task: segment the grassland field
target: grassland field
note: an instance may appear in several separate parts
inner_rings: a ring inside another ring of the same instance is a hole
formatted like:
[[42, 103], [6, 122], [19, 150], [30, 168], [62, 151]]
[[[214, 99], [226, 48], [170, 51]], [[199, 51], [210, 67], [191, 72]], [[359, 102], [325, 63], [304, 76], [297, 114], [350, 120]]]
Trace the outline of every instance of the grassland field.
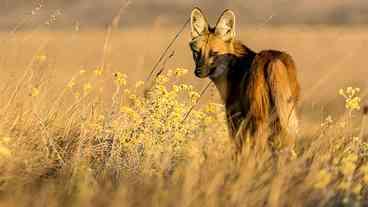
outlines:
[[109, 36], [105, 30], [52, 31], [34, 30], [11, 33], [4, 31], [0, 33], [0, 206], [368, 206], [368, 138], [362, 129], [368, 126], [362, 115], [362, 108], [368, 100], [368, 70], [367, 65], [368, 29], [365, 25], [352, 27], [314, 26], [249, 26], [238, 27], [238, 37], [249, 47], [257, 51], [270, 48], [286, 51], [293, 56], [297, 64], [298, 76], [302, 89], [302, 101], [299, 111], [301, 129], [297, 155], [294, 160], [280, 159], [275, 162], [269, 152], [246, 152], [242, 161], [236, 165], [231, 161], [231, 143], [227, 133], [221, 102], [214, 85], [205, 93], [186, 122], [182, 124], [182, 117], [198, 101], [199, 92], [208, 81], [197, 79], [193, 74], [193, 62], [189, 47], [189, 29], [185, 30], [169, 52], [174, 55], [158, 68], [164, 68], [164, 76], [159, 78], [148, 98], [144, 98], [142, 85], [162, 52], [178, 30], [179, 26], [164, 28], [157, 26], [147, 28], [113, 29]]

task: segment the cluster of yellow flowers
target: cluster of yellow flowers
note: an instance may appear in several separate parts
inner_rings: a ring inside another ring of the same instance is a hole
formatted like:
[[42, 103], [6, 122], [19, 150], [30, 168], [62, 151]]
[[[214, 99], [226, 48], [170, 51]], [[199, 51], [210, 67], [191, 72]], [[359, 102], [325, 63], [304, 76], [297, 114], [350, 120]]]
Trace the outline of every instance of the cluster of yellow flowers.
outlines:
[[[196, 104], [200, 94], [190, 85], [182, 83], [180, 77], [184, 76], [187, 70], [181, 68], [174, 70], [169, 70], [167, 74], [162, 74], [158, 76], [146, 97], [140, 95], [127, 89], [123, 91], [123, 98], [124, 102], [121, 103], [119, 114], [115, 117], [115, 127], [120, 133], [113, 134], [120, 134], [120, 139], [123, 144], [125, 151], [132, 152], [139, 152], [145, 154], [144, 158], [152, 165], [157, 162], [149, 162], [150, 159], [156, 159], [164, 154], [169, 154], [173, 156], [173, 160], [181, 158], [191, 154], [188, 150], [199, 150], [187, 146], [190, 142], [203, 135], [207, 130], [212, 129], [213, 138], [220, 136], [226, 139], [224, 125], [221, 127], [214, 127], [214, 120], [225, 119], [223, 107], [212, 103], [191, 111], [188, 119], [184, 120], [185, 115], [191, 110], [192, 106]], [[115, 78], [117, 85], [121, 86], [126, 84], [126, 75], [118, 73], [116, 73]], [[144, 84], [141, 80], [134, 85], [138, 87]], [[156, 169], [160, 166], [154, 166], [148, 169]], [[211, 141], [211, 136], [207, 138]]]
[[[66, 88], [73, 92], [73, 94], [76, 99], [80, 99], [81, 97], [85, 97], [91, 94], [92, 91], [96, 88], [93, 83], [96, 82], [96, 79], [92, 79], [91, 76], [86, 76], [84, 75], [88, 74], [88, 70], [84, 69], [81, 69], [78, 73], [78, 74], [72, 77], [70, 81], [66, 84]], [[104, 70], [102, 67], [98, 67], [94, 69], [92, 74], [94, 78], [99, 78], [104, 74]], [[82, 81], [83, 76], [85, 80], [87, 78], [87, 80], [83, 82]], [[121, 82], [125, 81], [121, 77]], [[102, 87], [98, 90], [102, 91]], [[79, 82], [80, 84], [77, 83]]]
[[341, 196], [344, 198], [344, 202], [348, 202], [352, 195], [355, 199], [360, 200], [362, 191], [364, 187], [368, 184], [368, 164], [365, 164], [359, 167], [359, 157], [355, 154], [353, 152], [349, 152], [344, 156], [340, 159], [335, 159], [332, 166], [330, 166], [329, 170], [325, 169], [321, 169], [315, 177], [313, 177], [314, 183], [314, 188], [321, 190], [324, 190], [328, 189], [332, 192], [340, 192]]
[[99, 67], [94, 70], [94, 74], [97, 76], [102, 76], [104, 70], [103, 67]]
[[127, 75], [120, 72], [118, 72], [114, 74], [115, 78], [115, 83], [119, 86], [125, 86], [127, 82]]
[[[368, 184], [368, 165], [367, 161], [368, 155], [368, 144], [358, 136], [354, 136], [351, 127], [346, 120], [340, 121], [334, 121], [331, 116], [328, 116], [321, 126], [324, 127], [328, 126], [335, 134], [338, 130], [343, 137], [337, 139], [333, 139], [331, 143], [331, 151], [335, 156], [331, 158], [329, 165], [319, 170], [316, 176], [313, 177], [313, 187], [320, 190], [327, 190], [333, 194], [339, 194], [342, 202], [348, 205], [357, 204], [354, 202], [361, 200]], [[359, 88], [348, 87], [345, 89], [340, 89], [339, 94], [345, 98], [345, 108], [351, 113], [355, 111], [360, 110], [361, 100], [359, 96], [360, 90]]]
[[345, 107], [350, 111], [360, 110], [361, 106], [360, 107], [361, 102], [361, 98], [359, 97], [360, 89], [360, 88], [347, 87], [346, 89], [341, 89], [339, 90], [339, 94], [345, 98]]
[[[121, 72], [116, 72], [112, 74], [116, 89], [113, 101], [117, 108], [109, 112], [102, 110], [81, 124], [84, 132], [96, 137], [108, 134], [112, 135], [120, 140], [123, 152], [131, 154], [134, 153], [140, 153], [135, 157], [140, 157], [146, 163], [159, 163], [148, 161], [151, 159], [159, 159], [160, 156], [169, 154], [173, 160], [182, 158], [192, 154], [187, 150], [200, 150], [193, 147], [188, 147], [188, 144], [202, 136], [210, 130], [213, 137], [208, 137], [208, 141], [217, 137], [223, 137], [227, 142], [227, 136], [226, 125], [220, 122], [225, 120], [224, 109], [221, 104], [210, 103], [203, 106], [197, 106], [193, 109], [192, 107], [197, 104], [200, 95], [192, 85], [186, 84], [182, 78], [186, 74], [188, 70], [181, 68], [177, 68], [157, 77], [147, 94], [144, 97], [140, 88], [145, 84], [142, 80], [128, 86], [128, 76]], [[74, 95], [79, 97], [81, 93], [85, 97], [93, 91], [96, 86], [92, 85], [95, 79], [105, 75], [102, 68], [98, 68], [93, 71], [92, 76], [86, 76], [88, 70], [82, 70], [67, 83], [67, 87]], [[189, 117], [184, 121], [184, 117], [190, 111]], [[158, 169], [160, 166], [155, 166], [148, 169]], [[91, 94], [88, 98], [94, 98]]]
[[329, 183], [330, 185], [330, 183], [332, 179], [332, 174], [326, 170], [324, 169], [323, 169], [319, 171], [315, 178], [314, 188], [315, 187], [317, 189], [322, 189], [326, 188]]

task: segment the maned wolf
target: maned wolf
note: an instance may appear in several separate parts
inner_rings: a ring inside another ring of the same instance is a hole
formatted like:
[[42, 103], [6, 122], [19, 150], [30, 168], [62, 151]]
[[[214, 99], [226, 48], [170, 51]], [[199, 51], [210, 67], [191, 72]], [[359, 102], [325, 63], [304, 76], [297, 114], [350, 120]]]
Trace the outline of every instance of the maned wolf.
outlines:
[[298, 121], [295, 110], [299, 97], [299, 92], [300, 88], [297, 80], [295, 64], [290, 55], [280, 51], [271, 50], [267, 50], [256, 53], [235, 39], [235, 14], [230, 10], [225, 10], [219, 19], [215, 27], [211, 27], [200, 9], [196, 8], [192, 10], [191, 19], [191, 31], [192, 39], [190, 46], [196, 66], [195, 71], [195, 75], [200, 78], [204, 78], [209, 77], [216, 86], [225, 105], [226, 109], [228, 125], [231, 137], [234, 139], [237, 153], [241, 152], [245, 142], [255, 143], [259, 146], [265, 147], [270, 146], [273, 150], [285, 147], [294, 147], [294, 142], [298, 127]]

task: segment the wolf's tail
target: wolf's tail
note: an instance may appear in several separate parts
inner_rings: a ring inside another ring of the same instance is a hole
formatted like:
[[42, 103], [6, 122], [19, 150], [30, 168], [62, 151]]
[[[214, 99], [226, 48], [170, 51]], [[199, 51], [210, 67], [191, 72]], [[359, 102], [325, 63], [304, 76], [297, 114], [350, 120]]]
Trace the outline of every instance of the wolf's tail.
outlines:
[[283, 60], [276, 58], [271, 60], [268, 67], [268, 83], [272, 100], [275, 106], [274, 113], [275, 111], [275, 119], [278, 119], [281, 129], [287, 137], [293, 137], [290, 139], [295, 139], [298, 132], [298, 120], [296, 112], [296, 109], [299, 96], [299, 87], [296, 76], [296, 70], [295, 65], [291, 59], [292, 58], [286, 58]]

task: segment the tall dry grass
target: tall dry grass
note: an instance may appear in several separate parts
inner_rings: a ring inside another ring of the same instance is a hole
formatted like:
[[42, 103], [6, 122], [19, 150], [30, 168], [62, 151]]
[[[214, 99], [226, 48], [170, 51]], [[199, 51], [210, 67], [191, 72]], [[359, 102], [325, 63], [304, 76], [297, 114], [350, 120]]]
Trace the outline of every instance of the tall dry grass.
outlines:
[[[184, 116], [198, 100], [199, 92], [188, 81], [191, 77], [187, 70], [169, 66], [181, 61], [168, 64], [164, 73], [160, 75], [147, 96], [143, 97], [143, 85], [144, 73], [135, 71], [133, 67], [122, 67], [118, 64], [142, 54], [149, 54], [149, 48], [122, 47], [126, 43], [114, 44], [117, 38], [128, 37], [126, 33], [121, 36], [112, 36], [112, 53], [103, 59], [104, 38], [97, 38], [92, 34], [83, 45], [71, 44], [83, 39], [78, 33], [68, 36], [52, 32], [55, 39], [41, 38], [40, 33], [20, 34], [1, 44], [11, 46], [1, 59], [3, 83], [0, 90], [0, 206], [363, 206], [368, 205], [368, 152], [367, 137], [363, 130], [368, 125], [361, 115], [365, 93], [364, 88], [349, 87], [340, 91], [333, 89], [345, 86], [321, 77], [321, 83], [310, 84], [320, 90], [324, 86], [333, 87], [328, 93], [339, 98], [332, 105], [341, 107], [345, 111], [332, 114], [319, 114], [323, 119], [301, 120], [302, 132], [298, 138], [296, 158], [292, 159], [281, 154], [277, 158], [269, 152], [246, 150], [238, 164], [231, 160], [233, 147], [227, 132], [223, 107], [215, 98], [208, 97], [195, 107], [186, 121]], [[316, 80], [321, 71], [307, 72], [309, 56], [302, 59], [314, 47], [310, 46], [307, 51], [296, 53], [297, 59], [303, 63], [300, 78], [306, 90], [309, 86], [305, 79]], [[300, 43], [292, 37], [277, 36], [286, 33], [282, 29], [271, 38], [277, 38], [301, 48], [313, 42]], [[318, 95], [304, 90], [305, 103], [318, 102]], [[356, 47], [355, 33], [343, 41], [352, 41], [344, 46]], [[318, 34], [303, 34], [290, 29], [297, 35], [309, 38], [317, 38]], [[331, 53], [325, 55], [321, 64], [334, 61]], [[360, 53], [353, 56], [351, 61], [363, 68], [364, 62], [353, 61], [354, 57], [361, 57]], [[326, 37], [336, 36], [335, 30], [328, 30]], [[351, 72], [358, 76], [362, 74], [362, 70]], [[303, 111], [305, 113], [312, 113], [315, 108]], [[105, 67], [98, 66], [105, 60]], [[71, 50], [80, 52], [71, 55]], [[60, 41], [60, 37], [71, 40]], [[51, 37], [46, 33], [42, 37]], [[319, 50], [327, 52], [327, 48]]]

